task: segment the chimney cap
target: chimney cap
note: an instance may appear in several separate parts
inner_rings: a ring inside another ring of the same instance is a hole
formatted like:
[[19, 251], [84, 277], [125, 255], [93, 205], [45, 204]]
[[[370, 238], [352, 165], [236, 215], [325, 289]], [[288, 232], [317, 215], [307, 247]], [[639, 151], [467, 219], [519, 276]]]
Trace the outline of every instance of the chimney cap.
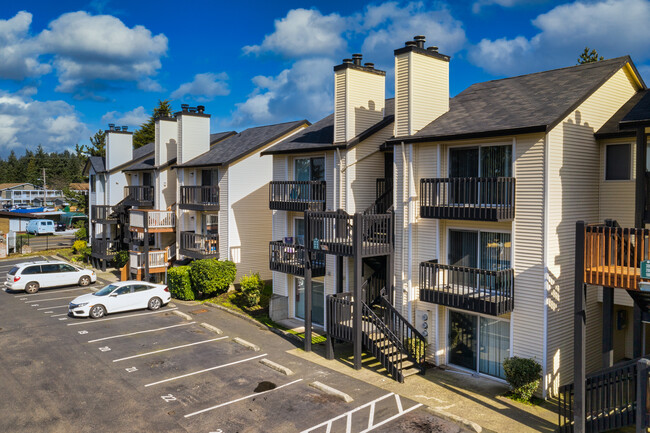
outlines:
[[423, 49], [426, 39], [426, 37], [422, 35], [418, 35], [414, 37], [414, 41], [416, 44], [416, 46]]
[[344, 58], [343, 61], [344, 64], [349, 64], [353, 62], [354, 61], [350, 58]]
[[371, 69], [374, 69], [374, 63], [368, 62], [367, 61], [364, 65], [364, 67]]
[[122, 127], [122, 131], [126, 131], [128, 130], [128, 126], [124, 125]]
[[113, 123], [109, 123], [108, 126], [110, 131], [114, 130], [115, 126], [115, 124]]
[[438, 52], [439, 47], [437, 46], [431, 46], [426, 48], [428, 49], [426, 50], [434, 52]]
[[361, 65], [361, 61], [363, 57], [362, 54], [358, 53], [354, 53], [356, 54], [352, 54], [353, 63], [356, 65], [360, 66]]
[[407, 41], [406, 43], [405, 41], [405, 46], [409, 47], [413, 46], [417, 46], [417, 42], [413, 41]]
[[184, 112], [188, 112], [189, 106], [189, 104], [181, 104], [181, 110]]
[[203, 113], [205, 110], [205, 106], [201, 105], [199, 105], [195, 108], [197, 108], [197, 112], [199, 113]]

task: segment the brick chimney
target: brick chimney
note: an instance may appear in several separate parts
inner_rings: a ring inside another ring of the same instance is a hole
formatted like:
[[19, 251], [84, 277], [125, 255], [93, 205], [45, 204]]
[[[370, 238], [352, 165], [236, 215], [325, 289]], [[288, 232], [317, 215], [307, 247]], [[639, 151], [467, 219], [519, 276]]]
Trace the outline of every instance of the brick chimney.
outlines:
[[116, 167], [133, 160], [133, 133], [128, 131], [126, 126], [122, 127], [113, 124], [109, 124], [109, 129], [105, 131], [106, 149], [106, 169], [110, 171]]
[[182, 110], [175, 114], [177, 122], [177, 163], [181, 165], [210, 150], [210, 115], [204, 113], [205, 106], [190, 107], [186, 104], [181, 105]]
[[395, 137], [413, 135], [425, 126], [449, 110], [449, 65], [450, 57], [439, 53], [437, 47], [424, 48], [426, 38], [422, 36], [415, 36], [414, 41], [407, 41], [405, 46], [394, 51], [395, 57], [395, 116], [394, 133]]
[[373, 63], [361, 64], [362, 54], [353, 54], [352, 59], [343, 59], [343, 63], [334, 67], [335, 91], [334, 143], [346, 142], [383, 119], [384, 114], [385, 98], [385, 71], [375, 69]]

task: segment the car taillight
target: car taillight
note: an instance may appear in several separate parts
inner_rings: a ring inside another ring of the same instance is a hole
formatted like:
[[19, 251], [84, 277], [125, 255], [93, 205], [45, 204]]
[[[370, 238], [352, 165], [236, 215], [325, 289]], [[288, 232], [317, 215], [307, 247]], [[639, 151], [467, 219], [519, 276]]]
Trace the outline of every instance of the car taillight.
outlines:
[[21, 277], [19, 276], [14, 276], [14, 277], [13, 281], [15, 282], [19, 281]]
[[164, 290], [165, 292], [169, 292], [169, 291], [168, 287], [165, 287]]

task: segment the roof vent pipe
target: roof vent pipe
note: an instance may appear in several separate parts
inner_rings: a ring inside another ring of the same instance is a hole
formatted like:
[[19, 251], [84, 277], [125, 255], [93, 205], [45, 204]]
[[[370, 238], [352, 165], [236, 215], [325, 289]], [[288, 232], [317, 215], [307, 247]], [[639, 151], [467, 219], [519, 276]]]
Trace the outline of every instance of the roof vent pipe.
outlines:
[[181, 104], [181, 108], [183, 112], [188, 112], [189, 104]]
[[343, 63], [346, 64], [351, 64], [353, 62], [352, 59], [348, 58], [344, 58], [346, 59], [343, 59]]
[[115, 128], [115, 124], [108, 124], [110, 132], [111, 130], [112, 132]]
[[426, 37], [422, 35], [419, 35], [414, 37], [414, 41], [416, 44], [418, 48], [424, 49], [424, 45], [426, 40]]
[[438, 47], [436, 46], [430, 46], [432, 47], [428, 47], [427, 50], [433, 52], [438, 52]]
[[358, 54], [358, 53], [352, 55], [354, 65], [361, 66], [362, 54]]
[[374, 63], [372, 63], [368, 62], [364, 64], [365, 67], [369, 69], [374, 69]]
[[416, 47], [417, 45], [418, 44], [414, 41], [407, 41], [405, 44], [406, 47]]
[[197, 108], [198, 113], [199, 113], [203, 114], [205, 110], [205, 106], [201, 105], [198, 105]]
[[128, 130], [128, 126], [122, 126], [122, 131], [127, 131]]

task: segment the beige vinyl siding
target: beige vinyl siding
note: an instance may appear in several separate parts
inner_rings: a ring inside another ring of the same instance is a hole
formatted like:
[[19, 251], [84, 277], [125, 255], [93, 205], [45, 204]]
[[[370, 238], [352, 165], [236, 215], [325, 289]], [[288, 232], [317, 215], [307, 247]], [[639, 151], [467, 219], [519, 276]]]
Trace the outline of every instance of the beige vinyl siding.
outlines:
[[[597, 222], [600, 216], [599, 189], [601, 174], [600, 148], [593, 135], [635, 92], [635, 88], [627, 73], [627, 68], [622, 68], [548, 134], [548, 185], [549, 191], [548, 210], [547, 256], [549, 301], [548, 306], [548, 324], [547, 381], [552, 384], [554, 393], [555, 387], [572, 381], [572, 370], [573, 344], [572, 333], [565, 331], [573, 328], [573, 295], [575, 222], [579, 220]], [[587, 308], [587, 327], [597, 326], [597, 320], [590, 320], [598, 311], [595, 294], [589, 294]]]
[[394, 134], [397, 137], [405, 136], [409, 134], [409, 121], [408, 117], [409, 111], [409, 79], [408, 75], [409, 59], [408, 54], [402, 54], [395, 57], [395, 111]]
[[385, 76], [370, 72], [349, 68], [335, 72], [335, 142], [347, 142], [381, 120], [385, 103]]
[[[626, 138], [624, 139], [612, 139], [604, 140], [599, 143], [600, 149], [600, 168], [599, 201], [600, 205], [599, 214], [599, 219], [600, 223], [606, 219], [614, 219], [623, 227], [634, 227], [635, 195], [635, 184], [636, 174], [634, 169], [636, 162], [636, 147], [634, 138]], [[611, 144], [623, 144], [628, 142], [631, 147], [631, 172], [630, 180], [605, 181], [606, 145]]]
[[434, 120], [449, 110], [449, 62], [441, 60], [428, 56], [415, 53], [411, 53], [411, 65], [413, 69], [411, 73], [413, 85], [410, 91], [410, 96], [413, 100], [410, 104], [410, 134], [414, 134]]
[[420, 180], [424, 178], [434, 178], [438, 177], [438, 159], [439, 145], [424, 144], [414, 147], [414, 154], [415, 190], [416, 198], [414, 209], [416, 218], [416, 222], [413, 226], [413, 246], [414, 252], [412, 262], [412, 284], [414, 292], [412, 298], [419, 299], [419, 266], [421, 262], [434, 259], [438, 259], [438, 243], [439, 239], [438, 232], [439, 221], [434, 219], [424, 218], [420, 218], [419, 214], [420, 208]]
[[176, 191], [177, 193], [176, 184], [176, 172], [168, 167], [160, 172], [158, 178], [157, 192], [159, 201], [156, 207], [161, 210], [167, 210], [176, 203]]
[[347, 82], [343, 70], [334, 74], [335, 95], [334, 108], [335, 113], [334, 126], [334, 142], [342, 142], [346, 141], [346, 104], [347, 88], [346, 86]]
[[395, 220], [395, 253], [394, 257], [395, 261], [395, 306], [402, 314], [406, 309], [407, 298], [405, 294], [408, 288], [407, 269], [408, 265], [406, 259], [408, 253], [407, 248], [407, 218], [407, 197], [405, 176], [407, 176], [409, 171], [408, 166], [408, 152], [403, 153], [403, 146], [394, 146], [394, 202], [395, 212], [394, 216]]
[[220, 209], [218, 213], [219, 251], [220, 260], [225, 260], [229, 259], [228, 225], [229, 221], [229, 175], [227, 167], [220, 167], [218, 174], [219, 195]]
[[325, 153], [325, 169], [326, 191], [326, 210], [333, 210], [337, 209], [337, 208], [334, 202], [334, 193], [335, 183], [334, 179], [335, 173], [335, 159], [336, 159], [334, 151], [330, 151]]
[[[272, 240], [281, 240], [288, 234], [288, 212], [277, 210], [272, 211]], [[288, 180], [288, 157], [284, 155], [273, 155], [273, 181], [284, 181]], [[273, 280], [273, 293], [278, 295], [285, 296], [289, 296], [288, 282], [288, 278], [287, 274], [279, 272], [272, 272]]]

